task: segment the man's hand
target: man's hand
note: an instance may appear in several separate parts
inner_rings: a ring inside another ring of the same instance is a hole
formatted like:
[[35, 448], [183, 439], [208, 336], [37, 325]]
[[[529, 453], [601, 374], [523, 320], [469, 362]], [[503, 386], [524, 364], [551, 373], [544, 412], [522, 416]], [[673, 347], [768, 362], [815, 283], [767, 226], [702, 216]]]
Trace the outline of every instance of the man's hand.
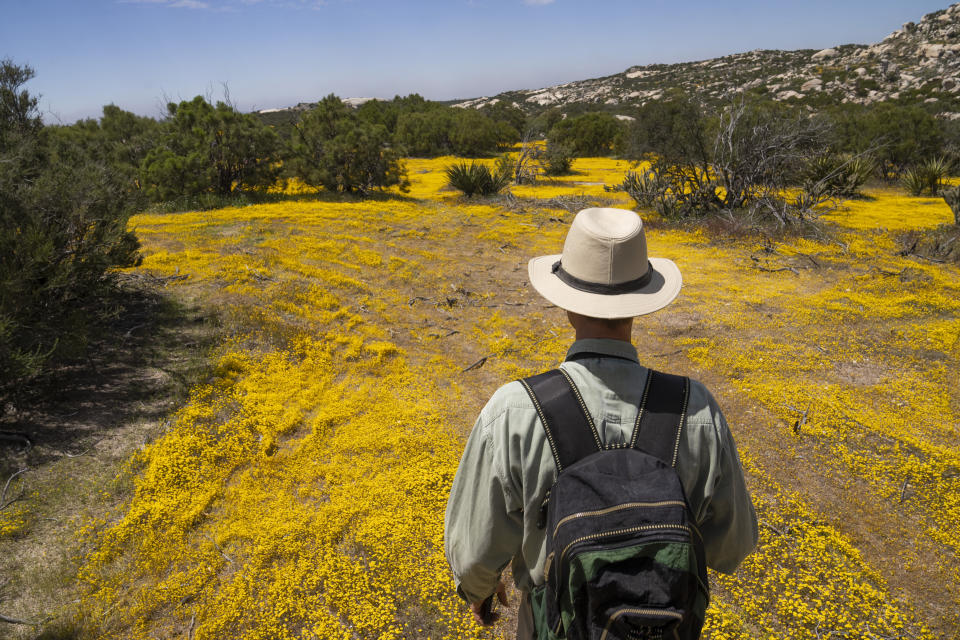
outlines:
[[502, 606], [508, 606], [508, 602], [504, 585], [499, 579], [498, 581], [495, 593], [483, 601], [471, 603], [470, 608], [475, 620], [481, 625], [486, 626], [492, 625], [499, 618], [499, 614], [494, 610], [494, 596]]

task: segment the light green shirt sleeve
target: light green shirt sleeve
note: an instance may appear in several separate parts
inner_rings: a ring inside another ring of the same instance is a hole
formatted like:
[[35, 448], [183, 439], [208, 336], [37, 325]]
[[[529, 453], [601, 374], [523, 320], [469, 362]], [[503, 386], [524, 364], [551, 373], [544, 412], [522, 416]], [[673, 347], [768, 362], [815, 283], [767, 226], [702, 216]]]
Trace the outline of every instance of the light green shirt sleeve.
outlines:
[[[735, 443], [726, 421], [714, 398], [699, 382], [691, 381], [691, 405], [701, 409], [689, 416], [686, 427], [689, 432], [683, 443], [687, 451], [685, 456], [682, 451], [677, 467], [683, 483], [684, 476], [695, 479], [684, 483], [696, 515], [704, 546], [707, 565], [714, 570], [731, 574], [756, 545], [758, 537], [757, 519], [751, 498], [745, 484], [744, 474]], [[693, 448], [701, 448], [699, 455], [692, 452]]]
[[452, 486], [445, 517], [445, 552], [458, 586], [458, 592], [469, 602], [479, 602], [493, 594], [501, 572], [520, 548], [523, 536], [522, 504], [518, 498], [520, 488], [515, 486], [506, 472], [509, 463], [500, 447], [496, 446], [492, 434], [496, 423], [504, 419], [504, 410], [495, 394], [479, 417], [468, 440]]

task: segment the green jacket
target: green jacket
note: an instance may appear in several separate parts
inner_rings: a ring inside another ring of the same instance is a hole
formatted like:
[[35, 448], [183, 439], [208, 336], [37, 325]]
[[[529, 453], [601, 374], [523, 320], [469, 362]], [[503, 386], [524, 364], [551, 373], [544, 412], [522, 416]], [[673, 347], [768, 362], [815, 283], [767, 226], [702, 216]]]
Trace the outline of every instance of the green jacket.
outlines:
[[[556, 467], [535, 409], [521, 383], [514, 381], [499, 388], [481, 411], [467, 443], [448, 500], [445, 521], [445, 552], [461, 595], [473, 603], [493, 594], [499, 575], [511, 560], [514, 580], [523, 592], [544, 581], [545, 532], [536, 526], [542, 499], [555, 480]], [[682, 433], [676, 469], [705, 543], [707, 566], [722, 572], [732, 573], [757, 542], [757, 521], [733, 438], [716, 401], [701, 383], [691, 380], [686, 423]], [[629, 441], [648, 371], [639, 363], [634, 346], [619, 340], [592, 339], [575, 341], [561, 366], [576, 383], [605, 445]]]

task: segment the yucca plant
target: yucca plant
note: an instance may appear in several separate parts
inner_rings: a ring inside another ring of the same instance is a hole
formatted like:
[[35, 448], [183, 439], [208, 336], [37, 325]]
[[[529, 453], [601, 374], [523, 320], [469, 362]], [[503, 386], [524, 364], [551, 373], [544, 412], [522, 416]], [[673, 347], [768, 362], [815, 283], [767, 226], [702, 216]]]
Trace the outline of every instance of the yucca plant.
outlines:
[[931, 159], [923, 163], [921, 167], [927, 179], [930, 195], [937, 196], [939, 192], [943, 182], [949, 175], [952, 163], [943, 156]]
[[803, 175], [805, 192], [814, 195], [826, 195], [844, 198], [856, 196], [876, 167], [873, 161], [863, 156], [856, 156], [849, 158], [830, 153], [826, 153], [815, 158], [807, 165]]
[[913, 196], [921, 196], [927, 185], [927, 181], [920, 168], [913, 168], [905, 171], [901, 178], [901, 184], [908, 193]]
[[492, 171], [486, 164], [472, 162], [468, 165], [465, 161], [446, 167], [445, 172], [450, 186], [470, 197], [476, 194], [481, 195], [492, 195], [498, 193], [506, 187], [511, 181], [511, 175], [509, 171], [505, 171], [502, 165], [498, 171]]
[[911, 195], [920, 196], [925, 192], [932, 196], [938, 195], [945, 179], [949, 175], [952, 163], [944, 157], [939, 157], [928, 160], [905, 172], [901, 182], [904, 187]]
[[667, 218], [680, 218], [691, 213], [688, 207], [683, 207], [687, 199], [678, 199], [677, 194], [685, 191], [681, 183], [676, 182], [676, 175], [664, 170], [662, 166], [656, 164], [640, 172], [628, 171], [625, 175], [623, 182], [612, 190], [618, 190], [626, 192], [636, 203], [640, 208], [651, 208]]

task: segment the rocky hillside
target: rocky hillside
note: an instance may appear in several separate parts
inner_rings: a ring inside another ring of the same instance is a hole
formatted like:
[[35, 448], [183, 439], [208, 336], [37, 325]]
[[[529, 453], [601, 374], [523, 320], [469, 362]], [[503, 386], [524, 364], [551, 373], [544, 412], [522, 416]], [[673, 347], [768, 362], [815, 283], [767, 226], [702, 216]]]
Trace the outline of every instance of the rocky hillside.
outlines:
[[707, 103], [722, 103], [738, 92], [816, 107], [845, 102], [866, 103], [896, 99], [929, 104], [932, 112], [949, 119], [960, 119], [960, 2], [947, 8], [927, 15], [916, 23], [910, 21], [878, 43], [869, 45], [846, 44], [822, 50], [758, 50], [697, 62], [636, 66], [614, 75], [532, 90], [522, 90], [457, 102], [457, 106], [476, 107], [503, 100], [511, 102], [529, 112], [536, 112], [554, 106], [588, 105], [627, 115], [632, 108], [662, 97], [666, 92], [677, 89], [701, 96]]

